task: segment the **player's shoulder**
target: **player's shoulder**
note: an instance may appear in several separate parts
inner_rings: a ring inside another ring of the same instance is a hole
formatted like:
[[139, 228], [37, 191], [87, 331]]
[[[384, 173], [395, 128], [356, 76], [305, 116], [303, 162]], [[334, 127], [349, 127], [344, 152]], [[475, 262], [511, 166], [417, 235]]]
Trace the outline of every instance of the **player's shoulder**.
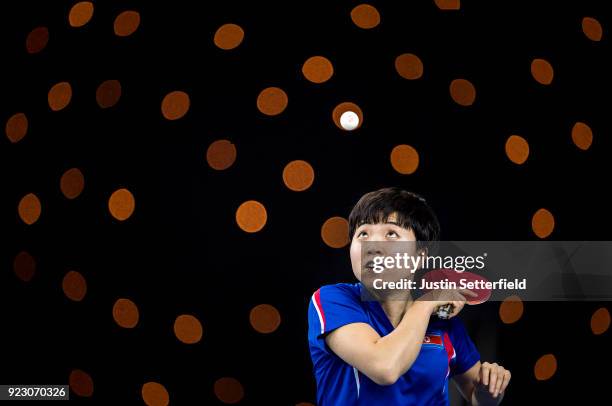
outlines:
[[316, 300], [320, 300], [322, 298], [330, 298], [339, 299], [354, 300], [359, 299], [361, 294], [361, 290], [360, 283], [354, 283], [342, 282], [344, 283], [327, 284], [322, 286], [313, 292], [313, 296]]

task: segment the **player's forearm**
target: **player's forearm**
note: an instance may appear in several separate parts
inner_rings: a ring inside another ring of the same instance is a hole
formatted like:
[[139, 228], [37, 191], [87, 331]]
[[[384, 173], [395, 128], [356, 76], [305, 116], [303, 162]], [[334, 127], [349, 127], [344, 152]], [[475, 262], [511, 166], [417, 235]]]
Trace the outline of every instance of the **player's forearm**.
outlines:
[[432, 311], [432, 307], [431, 302], [415, 302], [408, 308], [398, 326], [389, 334], [379, 339], [376, 344], [378, 348], [378, 360], [380, 367], [384, 372], [385, 381], [392, 384], [412, 366], [419, 353]]

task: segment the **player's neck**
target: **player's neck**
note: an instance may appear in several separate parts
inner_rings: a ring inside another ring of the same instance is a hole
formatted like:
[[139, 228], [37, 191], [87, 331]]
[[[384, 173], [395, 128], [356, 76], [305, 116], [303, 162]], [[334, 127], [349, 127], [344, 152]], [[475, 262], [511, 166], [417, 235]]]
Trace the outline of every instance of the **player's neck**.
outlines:
[[404, 300], [392, 299], [385, 300], [380, 303], [384, 311], [394, 328], [398, 326], [402, 319], [407, 309], [411, 306], [413, 302], [412, 298]]

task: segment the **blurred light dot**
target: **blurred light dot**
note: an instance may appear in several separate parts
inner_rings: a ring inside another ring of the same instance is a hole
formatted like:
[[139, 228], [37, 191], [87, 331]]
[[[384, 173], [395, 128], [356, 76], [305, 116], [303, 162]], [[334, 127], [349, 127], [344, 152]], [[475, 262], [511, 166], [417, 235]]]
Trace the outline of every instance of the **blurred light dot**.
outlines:
[[14, 272], [18, 278], [25, 282], [29, 282], [33, 277], [35, 273], [36, 267], [36, 262], [32, 255], [25, 251], [21, 251], [20, 253], [16, 255], [14, 262]]
[[28, 121], [27, 116], [23, 113], [16, 113], [7, 120], [5, 128], [5, 131], [8, 138], [12, 143], [16, 143], [20, 141], [27, 134], [28, 126]]
[[221, 139], [223, 140], [217, 140], [210, 144], [207, 150], [206, 157], [208, 163], [211, 168], [218, 170], [224, 170], [232, 166], [236, 159], [237, 153], [235, 145], [229, 140]]
[[117, 16], [114, 22], [114, 31], [117, 36], [123, 37], [128, 36], [132, 34], [138, 29], [140, 22], [140, 14], [136, 11], [124, 11]]
[[239, 206], [236, 212], [236, 221], [239, 227], [246, 232], [252, 233], [260, 231], [265, 225], [267, 221], [267, 213], [265, 207], [258, 201], [251, 200], [243, 203]]
[[181, 118], [188, 112], [190, 105], [190, 99], [188, 94], [182, 91], [172, 91], [165, 96], [162, 102], [161, 109], [164, 117], [169, 120], [176, 120]]
[[346, 112], [352, 112], [356, 114], [359, 120], [356, 128], [360, 128], [363, 123], [363, 113], [359, 106], [351, 102], [343, 102], [335, 107], [332, 113], [332, 118], [337, 127], [345, 131], [349, 131], [342, 126], [341, 119], [342, 115]]
[[437, 5], [439, 9], [444, 10], [456, 10], [460, 9], [460, 0], [435, 0], [435, 4]]
[[79, 369], [75, 369], [70, 372], [69, 378], [69, 386], [72, 391], [77, 395], [83, 397], [91, 397], [93, 393], [94, 388], [92, 379], [90, 375], [83, 371]]
[[26, 48], [28, 53], [32, 54], [37, 53], [41, 51], [45, 48], [48, 43], [49, 39], [49, 32], [47, 27], [37, 27], [31, 31], [28, 35], [26, 39]]
[[305, 78], [310, 81], [314, 83], [322, 83], [328, 81], [332, 76], [334, 72], [333, 66], [331, 62], [326, 58], [322, 56], [313, 56], [306, 60], [302, 68], [302, 72]]
[[532, 61], [531, 66], [531, 72], [534, 79], [539, 83], [544, 85], [548, 85], [552, 82], [554, 74], [553, 67], [547, 60], [537, 58]]
[[106, 80], [99, 85], [96, 92], [96, 100], [98, 104], [101, 108], [108, 108], [113, 106], [118, 103], [121, 96], [122, 90], [120, 82], [117, 80]]
[[119, 298], [115, 303], [113, 307], [113, 317], [116, 323], [120, 326], [124, 328], [132, 328], [136, 326], [138, 322], [139, 318], [139, 312], [137, 307], [134, 302], [128, 299], [124, 298]]
[[86, 293], [87, 287], [86, 281], [80, 273], [76, 271], [70, 271], [63, 277], [62, 287], [65, 294], [68, 298], [74, 301], [81, 301], [84, 297]]
[[203, 332], [202, 326], [199, 320], [195, 316], [189, 315], [181, 315], [176, 318], [174, 325], [174, 332], [178, 340], [184, 343], [189, 344], [193, 344], [198, 342], [201, 340]]
[[268, 87], [260, 92], [257, 99], [257, 106], [260, 111], [264, 114], [271, 116], [277, 115], [283, 112], [286, 108], [288, 104], [288, 97], [286, 93], [281, 89], [277, 87]]
[[216, 46], [224, 50], [230, 50], [235, 48], [239, 46], [242, 42], [244, 38], [244, 31], [239, 25], [233, 24], [224, 24], [217, 30], [214, 36], [214, 42]]
[[603, 307], [596, 310], [593, 314], [591, 318], [591, 322], [590, 323], [593, 334], [598, 335], [602, 334], [606, 332], [610, 326], [611, 322], [611, 318], [610, 313], [607, 308]]
[[352, 9], [351, 14], [351, 18], [355, 25], [361, 28], [366, 29], [370, 29], [376, 27], [380, 22], [380, 14], [376, 8], [368, 4], [361, 4]]
[[513, 162], [517, 164], [523, 164], [527, 160], [529, 153], [529, 145], [526, 140], [522, 137], [517, 135], [511, 135], [507, 140], [505, 146], [505, 151], [508, 158]]
[[19, 203], [18, 208], [18, 213], [22, 221], [27, 224], [30, 225], [36, 222], [39, 218], [41, 214], [41, 203], [38, 197], [34, 193], [29, 193], [22, 198]]
[[499, 312], [499, 316], [503, 323], [508, 324], [512, 324], [518, 321], [522, 316], [524, 309], [523, 303], [519, 296], [513, 295], [504, 299], [500, 305]]
[[359, 118], [357, 114], [355, 112], [351, 111], [346, 111], [340, 115], [340, 124], [342, 128], [348, 131], [351, 131], [356, 129], [359, 125]]
[[532, 229], [535, 234], [540, 238], [545, 238], [549, 236], [552, 232], [554, 228], [555, 223], [554, 218], [551, 212], [547, 209], [541, 208], [533, 215], [532, 220]]
[[84, 188], [84, 177], [81, 171], [77, 168], [73, 168], [66, 171], [62, 176], [60, 180], [60, 188], [65, 197], [69, 199], [74, 199], [79, 196], [82, 192]]
[[462, 106], [469, 106], [473, 104], [475, 100], [476, 96], [476, 90], [473, 84], [469, 81], [465, 79], [456, 79], [451, 82], [450, 87], [450, 93], [453, 100], [458, 104]]
[[400, 55], [395, 59], [395, 67], [397, 71], [400, 76], [406, 79], [412, 80], [417, 79], [422, 77], [423, 73], [423, 64], [419, 57], [413, 54], [409, 53], [404, 54]]
[[576, 146], [582, 150], [588, 150], [592, 144], [593, 138], [593, 134], [591, 128], [586, 124], [582, 122], [578, 122], [573, 126], [571, 135], [573, 141]]
[[348, 222], [345, 218], [336, 216], [337, 217], [332, 217], [325, 221], [321, 229], [321, 236], [325, 244], [333, 248], [341, 248], [346, 246], [349, 242], [349, 226]]
[[164, 386], [156, 382], [146, 382], [142, 387], [141, 393], [143, 400], [147, 406], [167, 406], [169, 403], [169, 394]]
[[314, 178], [314, 171], [312, 167], [308, 162], [301, 160], [294, 160], [286, 165], [283, 171], [283, 180], [285, 184], [290, 190], [297, 191], [303, 191], [308, 189], [313, 184]]
[[534, 369], [534, 373], [537, 380], [547, 380], [551, 378], [555, 373], [557, 369], [557, 360], [553, 354], [546, 354], [539, 358], [536, 363]]
[[224, 403], [231, 404], [237, 403], [241, 401], [244, 396], [244, 390], [242, 386], [239, 381], [234, 378], [228, 377], [224, 377], [217, 380], [214, 385], [214, 390], [215, 394], [220, 401]]
[[403, 144], [395, 146], [392, 151], [390, 157], [391, 164], [394, 169], [401, 174], [405, 175], [414, 173], [417, 169], [419, 164], [419, 156], [417, 150], [411, 146]]
[[135, 201], [134, 197], [130, 191], [124, 188], [121, 188], [112, 193], [111, 197], [109, 198], [108, 207], [110, 212], [112, 216], [121, 221], [128, 219], [133, 213], [135, 208]]
[[49, 90], [48, 95], [48, 103], [52, 111], [59, 111], [63, 109], [70, 103], [72, 95], [72, 90], [71, 85], [67, 82], [61, 82], [56, 84]]
[[586, 37], [591, 40], [597, 42], [601, 40], [603, 35], [603, 30], [601, 25], [597, 19], [590, 17], [584, 17], [582, 21], [582, 29]]
[[273, 332], [278, 328], [281, 322], [281, 317], [279, 312], [274, 306], [267, 304], [261, 304], [256, 306], [251, 310], [249, 318], [251, 325], [257, 332], [265, 334]]
[[83, 2], [76, 3], [71, 9], [69, 13], [69, 24], [73, 27], [79, 27], [83, 26], [88, 23], [91, 19], [93, 15], [94, 10], [94, 6], [92, 2], [86, 1], [81, 1]]

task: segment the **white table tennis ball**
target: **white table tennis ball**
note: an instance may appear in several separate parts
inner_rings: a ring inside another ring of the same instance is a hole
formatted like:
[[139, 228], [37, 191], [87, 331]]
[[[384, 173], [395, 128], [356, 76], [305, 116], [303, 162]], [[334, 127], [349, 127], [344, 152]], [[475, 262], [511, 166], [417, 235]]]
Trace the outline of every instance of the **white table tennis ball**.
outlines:
[[359, 118], [357, 114], [355, 112], [351, 111], [345, 111], [340, 117], [340, 124], [342, 128], [348, 131], [349, 131], [353, 130], [357, 128], [359, 124]]

